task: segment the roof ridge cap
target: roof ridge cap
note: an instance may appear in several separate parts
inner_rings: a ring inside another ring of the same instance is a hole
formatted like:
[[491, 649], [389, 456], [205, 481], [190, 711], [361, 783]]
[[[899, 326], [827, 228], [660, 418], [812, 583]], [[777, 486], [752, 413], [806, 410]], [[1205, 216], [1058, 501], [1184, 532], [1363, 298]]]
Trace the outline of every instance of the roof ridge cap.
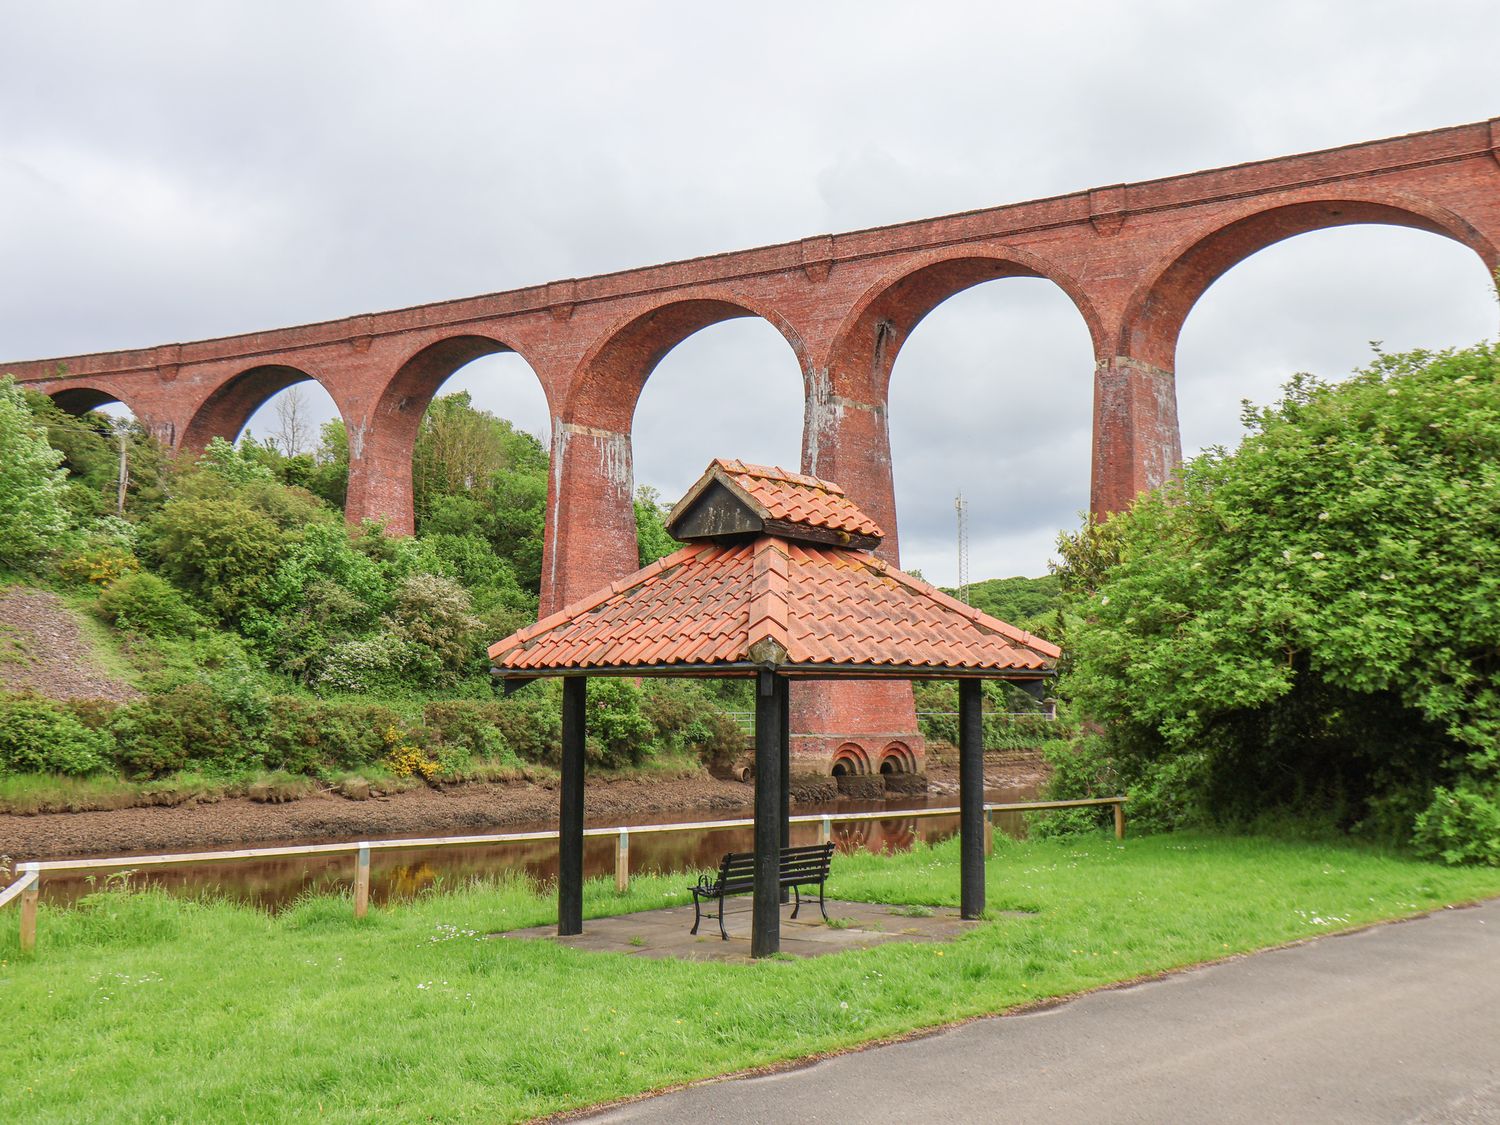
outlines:
[[727, 471], [760, 479], [775, 480], [806, 488], [822, 490], [834, 495], [845, 496], [845, 490], [836, 482], [809, 474], [786, 469], [778, 465], [766, 465], [754, 464], [735, 459], [731, 461], [716, 458], [716, 462], [723, 464]]
[[747, 651], [766, 639], [774, 641], [785, 652], [789, 647], [790, 586], [789, 565], [790, 548], [788, 542], [776, 536], [763, 535], [754, 540], [750, 603], [747, 608]]

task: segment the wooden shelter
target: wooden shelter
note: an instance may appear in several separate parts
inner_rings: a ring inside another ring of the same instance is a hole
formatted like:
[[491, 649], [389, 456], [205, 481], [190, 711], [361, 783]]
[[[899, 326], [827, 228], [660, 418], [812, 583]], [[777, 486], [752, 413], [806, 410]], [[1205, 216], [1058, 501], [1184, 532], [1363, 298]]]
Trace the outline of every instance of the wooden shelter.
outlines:
[[489, 655], [507, 690], [541, 676], [564, 676], [559, 886], [559, 934], [582, 932], [583, 794], [587, 678], [596, 675], [753, 677], [756, 681], [755, 738], [755, 886], [752, 915], [752, 956], [765, 956], [779, 949], [778, 857], [788, 841], [788, 700], [792, 680], [847, 678], [957, 679], [960, 699], [961, 910], [965, 918], [977, 917], [984, 909], [981, 680], [1004, 679], [1034, 688], [1051, 676], [1060, 650], [1048, 642], [990, 617], [883, 562], [872, 553], [884, 534], [834, 483], [777, 469], [718, 459], [672, 510], [666, 527], [685, 547], [489, 647]]

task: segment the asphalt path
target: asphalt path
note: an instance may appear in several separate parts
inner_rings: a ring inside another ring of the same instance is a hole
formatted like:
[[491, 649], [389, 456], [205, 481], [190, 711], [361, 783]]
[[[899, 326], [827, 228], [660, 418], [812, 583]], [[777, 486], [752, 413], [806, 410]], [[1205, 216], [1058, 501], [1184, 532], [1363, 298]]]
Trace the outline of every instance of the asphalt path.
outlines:
[[589, 1121], [662, 1123], [865, 1122], [1209, 1122], [1500, 1123], [1500, 900], [1193, 969], [1138, 986], [1093, 993], [1045, 1011], [984, 1019], [918, 1039], [851, 1053], [771, 1075], [706, 1083], [602, 1112]]

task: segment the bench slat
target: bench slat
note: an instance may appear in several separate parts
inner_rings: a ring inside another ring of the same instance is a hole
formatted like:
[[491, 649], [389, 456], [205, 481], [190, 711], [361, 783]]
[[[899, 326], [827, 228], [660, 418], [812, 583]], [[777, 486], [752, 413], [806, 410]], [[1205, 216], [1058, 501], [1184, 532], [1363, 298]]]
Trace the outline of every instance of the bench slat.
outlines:
[[[830, 872], [833, 844], [821, 844], [788, 848], [781, 851], [777, 882], [780, 887], [787, 888], [825, 881]], [[721, 862], [713, 887], [705, 889], [716, 895], [744, 894], [754, 890], [755, 854], [751, 852], [726, 853]]]

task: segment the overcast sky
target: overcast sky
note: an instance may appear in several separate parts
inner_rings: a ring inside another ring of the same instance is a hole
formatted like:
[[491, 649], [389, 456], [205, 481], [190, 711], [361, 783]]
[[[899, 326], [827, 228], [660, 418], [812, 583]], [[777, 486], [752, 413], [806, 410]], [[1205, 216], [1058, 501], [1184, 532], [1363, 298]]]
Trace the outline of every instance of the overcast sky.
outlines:
[[[21, 359], [183, 341], [380, 310], [1310, 150], [1500, 116], [1500, 25], [1493, 0], [1025, 3], [576, 3], [81, 3], [0, 1], [0, 358]], [[890, 410], [904, 563], [943, 583], [955, 577], [953, 496], [970, 499], [973, 577], [1044, 573], [1055, 535], [1088, 504], [1091, 356], [1082, 320], [1049, 282], [1010, 278], [953, 297], [918, 328], [896, 365]], [[1393, 350], [1494, 338], [1500, 313], [1478, 258], [1433, 234], [1381, 228], [1348, 228], [1300, 237], [1249, 259], [1213, 287], [1187, 321], [1178, 358], [1184, 447], [1238, 441], [1241, 398], [1265, 402], [1294, 370], [1339, 377], [1366, 360], [1372, 339]], [[674, 499], [715, 454], [797, 465], [802, 393], [791, 350], [767, 324], [743, 321], [709, 328], [668, 355], [646, 387], [635, 422], [636, 477]], [[494, 357], [468, 366], [448, 384], [538, 434], [548, 430], [540, 389], [517, 357]]]

